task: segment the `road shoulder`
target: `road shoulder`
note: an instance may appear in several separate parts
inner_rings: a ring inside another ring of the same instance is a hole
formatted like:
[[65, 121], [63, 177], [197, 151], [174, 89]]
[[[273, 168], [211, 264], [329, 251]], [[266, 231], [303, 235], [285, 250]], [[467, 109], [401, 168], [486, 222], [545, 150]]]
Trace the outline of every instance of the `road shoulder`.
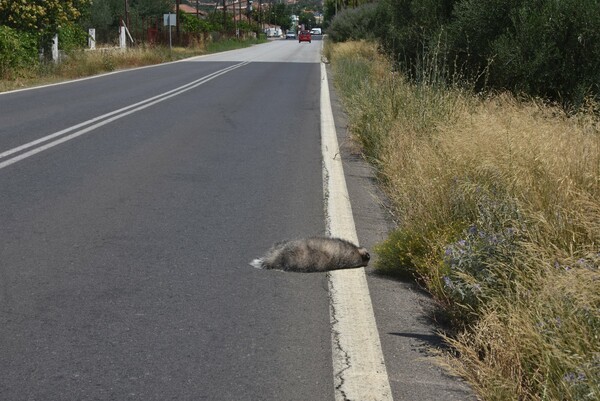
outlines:
[[[431, 299], [412, 284], [394, 280], [374, 274], [372, 266], [366, 269], [368, 285], [370, 292], [392, 393], [395, 400], [477, 400], [470, 389], [461, 379], [446, 373], [435, 361], [432, 350], [440, 345], [440, 339], [435, 333], [436, 328], [429, 318], [433, 305]], [[327, 69], [331, 102], [339, 145], [341, 154], [358, 237], [361, 245], [371, 249], [376, 244], [384, 240], [394, 226], [390, 213], [387, 213], [385, 196], [377, 186], [373, 169], [362, 157], [356, 144], [352, 142], [347, 128], [348, 122], [341, 103], [332, 84], [331, 70], [328, 65]]]

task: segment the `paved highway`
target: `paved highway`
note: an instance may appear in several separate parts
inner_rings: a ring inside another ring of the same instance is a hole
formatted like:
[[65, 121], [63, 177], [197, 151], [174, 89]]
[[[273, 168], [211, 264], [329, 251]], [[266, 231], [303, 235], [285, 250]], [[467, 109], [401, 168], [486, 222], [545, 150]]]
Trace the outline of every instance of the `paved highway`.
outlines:
[[256, 270], [247, 264], [277, 240], [325, 233], [319, 128], [320, 44], [278, 41], [248, 49], [31, 90], [0, 95], [0, 372], [0, 398], [7, 400], [185, 400], [334, 400], [327, 278], [322, 274], [291, 274]]

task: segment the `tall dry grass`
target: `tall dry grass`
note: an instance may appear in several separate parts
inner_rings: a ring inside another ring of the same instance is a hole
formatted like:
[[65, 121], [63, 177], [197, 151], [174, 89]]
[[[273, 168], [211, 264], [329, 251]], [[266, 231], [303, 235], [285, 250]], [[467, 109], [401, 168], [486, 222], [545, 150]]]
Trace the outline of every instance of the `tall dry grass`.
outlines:
[[156, 64], [183, 59], [189, 57], [241, 48], [265, 42], [264, 38], [254, 39], [250, 38], [245, 40], [228, 39], [198, 43], [189, 47], [175, 47], [171, 49], [161, 46], [143, 46], [129, 49], [125, 51], [115, 48], [99, 49], [95, 51], [71, 51], [59, 64], [49, 63], [44, 63], [33, 65], [29, 68], [9, 72], [5, 77], [0, 76], [0, 92], [27, 87], [95, 75], [117, 70]]
[[107, 49], [99, 49], [95, 51], [76, 51], [69, 53], [59, 64], [49, 63], [44, 63], [33, 65], [29, 68], [23, 68], [0, 79], [0, 91], [4, 91], [26, 87], [95, 75], [121, 69], [136, 67], [160, 63], [194, 55], [200, 54], [201, 50], [196, 49], [190, 50], [177, 48], [174, 52], [169, 52], [169, 49], [161, 47], [152, 47], [144, 48], [140, 47], [123, 51], [115, 48]]
[[458, 356], [450, 359], [451, 365], [469, 380], [484, 400], [595, 400], [600, 398], [600, 123], [592, 112], [567, 116], [561, 109], [533, 101], [519, 101], [508, 95], [477, 97], [455, 85], [450, 87], [439, 81], [425, 79], [426, 84], [414, 84], [401, 77], [371, 43], [360, 43], [329, 44], [326, 53], [332, 62], [336, 86], [340, 91], [350, 118], [351, 130], [363, 146], [366, 156], [377, 165], [381, 181], [393, 203], [399, 227], [379, 248], [379, 270], [417, 278], [436, 298], [452, 322], [454, 331], [446, 336]]

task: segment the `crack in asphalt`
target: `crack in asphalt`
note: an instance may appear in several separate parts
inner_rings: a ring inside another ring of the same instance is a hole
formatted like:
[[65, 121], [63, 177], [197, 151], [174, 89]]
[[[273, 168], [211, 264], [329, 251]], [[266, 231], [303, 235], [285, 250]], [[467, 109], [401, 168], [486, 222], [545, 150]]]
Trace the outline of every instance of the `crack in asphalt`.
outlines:
[[[337, 354], [342, 356], [343, 363], [340, 363], [343, 367], [338, 371], [334, 373], [335, 390], [343, 397], [341, 401], [350, 401], [343, 389], [345, 383], [344, 374], [345, 371], [351, 368], [351, 359], [349, 353], [345, 351], [341, 344], [339, 331], [335, 328], [338, 322], [336, 311], [336, 306], [333, 295], [336, 291], [331, 282], [331, 276], [328, 272], [328, 278], [330, 286], [329, 296], [332, 339], [332, 343], [334, 346], [334, 354], [337, 349]], [[334, 367], [335, 369], [335, 362]]]

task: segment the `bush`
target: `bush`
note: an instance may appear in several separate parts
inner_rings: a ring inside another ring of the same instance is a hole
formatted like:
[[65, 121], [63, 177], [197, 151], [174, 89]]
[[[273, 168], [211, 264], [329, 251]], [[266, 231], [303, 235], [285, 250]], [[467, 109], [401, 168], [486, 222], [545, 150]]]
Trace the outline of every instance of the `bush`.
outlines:
[[506, 267], [514, 264], [515, 256], [519, 250], [519, 242], [523, 236], [519, 229], [522, 221], [514, 201], [492, 189], [477, 185], [475, 191], [466, 191], [461, 193], [471, 198], [460, 207], [477, 209], [476, 216], [458, 238], [446, 246], [443, 259], [443, 287], [445, 294], [454, 305], [461, 305], [452, 315], [457, 315], [466, 310], [467, 314], [460, 317], [463, 324], [480, 314], [482, 307], [494, 297], [505, 297], [511, 293], [515, 273]]
[[600, 92], [600, 32], [597, 28], [600, 24], [600, 2], [596, 0], [573, 0], [540, 2], [528, 0], [513, 12], [514, 24], [491, 43], [490, 56], [494, 60], [491, 64], [490, 80], [495, 87], [506, 88], [514, 91], [556, 100], [566, 105], [580, 106], [589, 94], [599, 98]]
[[189, 33], [197, 35], [217, 30], [213, 23], [207, 20], [197, 18], [184, 12], [180, 12], [180, 22], [182, 26], [183, 32]]
[[426, 240], [419, 233], [406, 229], [398, 229], [389, 235], [389, 237], [382, 243], [376, 246], [374, 250], [379, 256], [376, 267], [378, 271], [384, 274], [405, 279], [419, 279], [423, 276], [419, 275], [418, 267], [420, 263], [425, 257], [428, 250]]
[[[600, 33], [600, 0], [568, 0], [560, 1], [512, 0], [381, 0], [377, 7], [374, 30], [383, 48], [410, 77], [419, 79], [433, 59], [450, 77], [463, 76], [474, 82], [477, 89], [500, 89], [556, 101], [568, 107], [582, 105], [587, 96], [600, 100]], [[338, 31], [347, 33], [340, 40], [351, 38], [352, 26], [346, 23]]]
[[425, 54], [429, 53], [429, 46], [436, 46], [441, 27], [450, 19], [455, 0], [424, 0], [420, 1], [408, 0], [381, 0], [378, 4], [378, 22], [382, 22], [376, 28], [377, 36], [384, 50], [391, 55], [393, 60], [407, 72], [411, 72], [410, 76], [415, 76], [415, 70]]
[[335, 16], [329, 27], [327, 32], [331, 40], [335, 42], [341, 42], [349, 40], [374, 39], [374, 34], [378, 24], [377, 19], [377, 8], [375, 4], [366, 4], [360, 7], [352, 9], [346, 9]]
[[74, 50], [78, 50], [86, 47], [87, 43], [88, 34], [81, 26], [73, 24], [68, 24], [60, 28], [58, 35], [59, 48], [67, 52], [70, 52]]
[[600, 9], [598, 0], [569, 0], [557, 2], [541, 2], [533, 0], [488, 0], [484, 2], [473, 0], [467, 0], [457, 4], [454, 13], [454, 20], [448, 26], [449, 47], [461, 66], [467, 66], [471, 77], [480, 76], [482, 71], [489, 67], [489, 74], [485, 75], [488, 84], [493, 88], [510, 90], [516, 93], [522, 93], [562, 102], [565, 106], [580, 106], [588, 95], [597, 97], [600, 93], [600, 78], [597, 73], [600, 63], [600, 32], [592, 27], [600, 25]]
[[36, 65], [38, 56], [37, 43], [36, 37], [30, 34], [21, 32], [5, 26], [0, 26], [0, 77], [5, 78], [21, 74], [23, 70], [27, 70]]

